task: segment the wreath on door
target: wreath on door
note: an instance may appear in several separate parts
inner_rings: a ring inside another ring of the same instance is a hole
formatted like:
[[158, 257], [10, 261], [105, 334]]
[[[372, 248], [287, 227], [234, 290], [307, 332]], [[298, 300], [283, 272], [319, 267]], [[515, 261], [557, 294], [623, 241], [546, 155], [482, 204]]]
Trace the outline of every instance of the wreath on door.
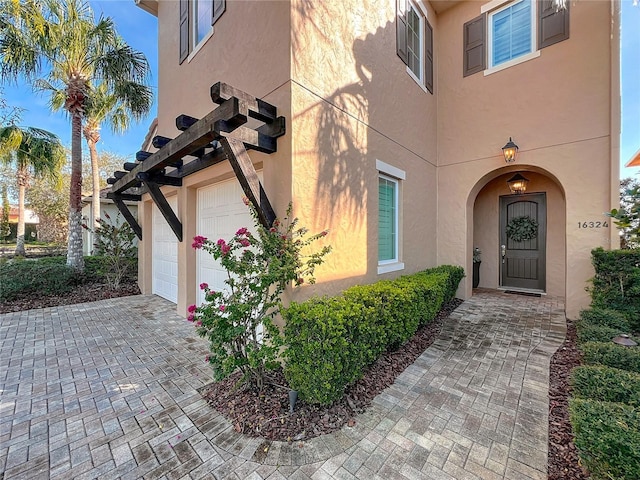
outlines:
[[509, 221], [506, 227], [506, 233], [508, 238], [516, 242], [522, 242], [536, 238], [538, 233], [538, 223], [529, 216], [518, 216], [520, 217], [515, 217]]

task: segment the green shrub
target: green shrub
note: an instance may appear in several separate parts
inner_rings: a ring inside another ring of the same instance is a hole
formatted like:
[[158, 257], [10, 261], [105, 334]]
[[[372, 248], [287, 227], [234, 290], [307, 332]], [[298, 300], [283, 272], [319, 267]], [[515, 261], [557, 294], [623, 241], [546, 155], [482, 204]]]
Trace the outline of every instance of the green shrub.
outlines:
[[636, 407], [640, 407], [640, 374], [606, 366], [599, 366], [592, 365], [588, 366], [580, 366], [573, 369], [571, 373], [571, 383], [574, 389], [574, 397], [583, 398], [601, 401], [624, 403]]
[[346, 387], [362, 376], [362, 371], [388, 349], [398, 347], [408, 340], [420, 326], [433, 320], [447, 295], [455, 292], [451, 277], [459, 281], [461, 268], [440, 268], [401, 277], [392, 281], [381, 281], [371, 285], [351, 287], [338, 297], [328, 298], [315, 298], [302, 303], [293, 303], [281, 312], [285, 321], [285, 343], [288, 347], [284, 355], [286, 359], [285, 374], [292, 388], [298, 391], [301, 397], [307, 401], [326, 405], [331, 403], [342, 396]]
[[582, 464], [588, 469], [594, 480], [602, 479], [635, 480], [640, 479], [640, 411], [630, 406], [622, 404], [583, 399], [571, 399], [570, 404], [570, 414], [571, 422], [575, 436], [575, 444], [578, 449]]
[[425, 271], [425, 273], [444, 273], [448, 274], [448, 280], [445, 291], [444, 303], [447, 303], [455, 298], [456, 291], [460, 282], [465, 276], [464, 270], [462, 267], [450, 265], [442, 265]]
[[[606, 326], [594, 325], [585, 322], [577, 324], [577, 335], [578, 343], [580, 344], [588, 342], [610, 342], [615, 337], [621, 334], [628, 334], [629, 330], [625, 330], [616, 328], [611, 328]], [[633, 340], [640, 344], [640, 339], [632, 337]]]
[[611, 343], [588, 342], [580, 346], [584, 356], [584, 363], [592, 365], [600, 364], [633, 372], [640, 373], [640, 347], [635, 347], [631, 348]]
[[592, 307], [611, 308], [624, 313], [631, 323], [631, 330], [640, 331], [640, 249], [606, 251], [601, 248], [592, 250], [592, 261], [596, 272], [592, 282], [591, 294], [592, 298]]
[[596, 307], [584, 310], [580, 313], [581, 323], [585, 322], [594, 325], [604, 326], [620, 330], [627, 333], [630, 331], [630, 327], [629, 322], [624, 314], [616, 310]]
[[43, 296], [57, 295], [65, 293], [73, 289], [81, 280], [66, 264], [64, 257], [51, 257], [37, 260], [31, 260], [17, 259], [0, 265], [0, 276], [2, 280], [0, 290], [0, 301], [9, 301], [28, 294]]

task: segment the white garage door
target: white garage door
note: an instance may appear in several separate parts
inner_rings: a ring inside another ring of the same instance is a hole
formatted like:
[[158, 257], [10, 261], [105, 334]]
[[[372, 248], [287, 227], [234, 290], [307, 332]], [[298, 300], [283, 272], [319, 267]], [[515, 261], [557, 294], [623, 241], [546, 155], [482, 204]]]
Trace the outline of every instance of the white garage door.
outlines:
[[[152, 292], [177, 304], [178, 278], [178, 268], [177, 253], [178, 241], [174, 233], [166, 221], [159, 208], [154, 204], [152, 221], [153, 225], [153, 239], [152, 252], [153, 260], [152, 265], [153, 271]], [[177, 196], [166, 198], [175, 213], [177, 210]]]
[[[234, 235], [239, 228], [245, 227], [255, 234], [254, 222], [248, 207], [243, 202], [244, 193], [237, 179], [233, 179], [198, 189], [197, 196], [197, 208], [198, 224], [196, 234], [203, 236], [214, 242], [221, 238], [227, 241]], [[222, 268], [219, 262], [215, 261], [211, 255], [203, 250], [197, 250], [197, 302], [199, 306], [204, 300], [204, 296], [198, 285], [204, 282], [212, 289], [218, 291], [226, 288], [224, 281], [227, 277], [226, 271]], [[262, 182], [262, 174], [258, 173], [259, 178]]]

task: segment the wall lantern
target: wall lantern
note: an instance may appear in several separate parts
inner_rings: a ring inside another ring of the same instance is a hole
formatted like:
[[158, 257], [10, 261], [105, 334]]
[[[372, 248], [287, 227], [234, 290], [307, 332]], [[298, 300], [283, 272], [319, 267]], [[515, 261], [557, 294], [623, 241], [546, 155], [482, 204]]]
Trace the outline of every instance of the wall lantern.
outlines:
[[526, 192], [527, 185], [529, 180], [519, 173], [517, 173], [511, 177], [507, 182], [507, 183], [512, 194], [520, 195]]
[[509, 142], [502, 147], [504, 158], [506, 163], [511, 163], [515, 161], [516, 157], [519, 147], [513, 142], [510, 136]]

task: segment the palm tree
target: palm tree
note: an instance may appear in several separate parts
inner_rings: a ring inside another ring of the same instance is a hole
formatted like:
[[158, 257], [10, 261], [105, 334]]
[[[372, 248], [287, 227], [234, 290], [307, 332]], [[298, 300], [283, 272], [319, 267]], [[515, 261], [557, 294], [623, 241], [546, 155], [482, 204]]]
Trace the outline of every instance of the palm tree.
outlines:
[[92, 211], [94, 222], [94, 229], [99, 227], [100, 209], [100, 182], [97, 147], [96, 146], [100, 139], [100, 126], [106, 122], [114, 133], [123, 133], [129, 128], [130, 118], [141, 119], [149, 110], [152, 103], [152, 92], [146, 85], [130, 82], [127, 89], [109, 92], [106, 84], [102, 83], [92, 90], [90, 97], [85, 109], [85, 120], [83, 128], [83, 133], [89, 149], [91, 162], [92, 180]]
[[107, 91], [119, 96], [123, 92], [136, 90], [131, 85], [144, 83], [149, 76], [149, 65], [143, 54], [126, 45], [118, 35], [111, 18], [100, 17], [96, 22], [89, 4], [84, 0], [6, 0], [1, 4], [0, 25], [0, 74], [3, 79], [16, 80], [22, 76], [32, 82], [35, 89], [52, 91], [51, 107], [60, 102], [59, 92], [64, 92], [62, 106], [71, 119], [72, 135], [71, 155], [72, 163], [67, 264], [79, 271], [83, 270], [81, 212], [82, 123], [92, 94], [91, 84], [105, 84]]
[[65, 151], [57, 136], [47, 131], [37, 128], [8, 125], [0, 128], [0, 162], [7, 164], [11, 164], [15, 167], [18, 191], [19, 220], [18, 218], [16, 255], [25, 256], [25, 194], [30, 178], [44, 176], [56, 177], [64, 164], [66, 159]]

